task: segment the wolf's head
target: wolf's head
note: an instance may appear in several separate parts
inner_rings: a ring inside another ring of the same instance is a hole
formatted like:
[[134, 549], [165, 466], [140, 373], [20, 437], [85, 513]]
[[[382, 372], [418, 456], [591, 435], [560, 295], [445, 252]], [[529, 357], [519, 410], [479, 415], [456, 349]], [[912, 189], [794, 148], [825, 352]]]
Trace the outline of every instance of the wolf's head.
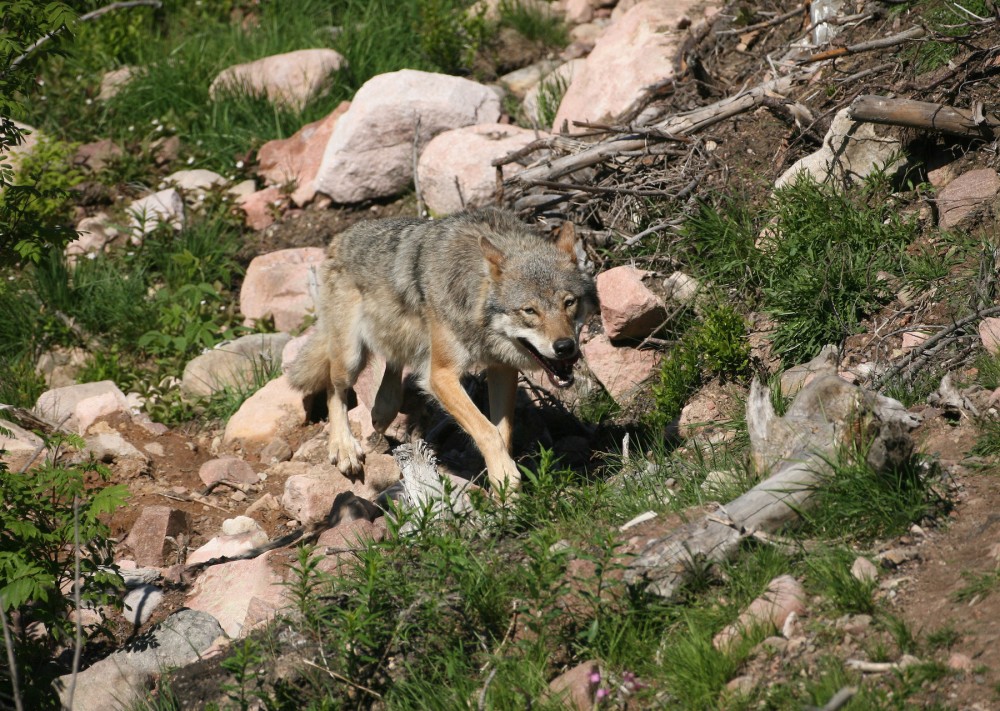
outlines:
[[541, 368], [556, 387], [567, 387], [574, 382], [573, 367], [580, 357], [579, 338], [582, 325], [599, 306], [594, 281], [577, 267], [574, 249], [576, 237], [571, 223], [566, 223], [554, 243], [537, 236], [516, 240], [492, 240], [487, 236], [480, 237], [480, 247], [490, 267], [491, 287], [487, 308], [493, 333], [506, 342], [504, 350], [509, 351], [520, 368]]

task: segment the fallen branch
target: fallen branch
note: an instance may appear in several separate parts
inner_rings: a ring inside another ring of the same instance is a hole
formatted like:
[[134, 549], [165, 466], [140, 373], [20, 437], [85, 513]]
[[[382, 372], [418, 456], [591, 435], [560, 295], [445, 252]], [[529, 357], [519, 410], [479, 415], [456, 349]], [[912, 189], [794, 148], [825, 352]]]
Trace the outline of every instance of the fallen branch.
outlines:
[[983, 318], [1000, 314], [1000, 306], [979, 310], [954, 322], [949, 326], [910, 350], [898, 363], [883, 374], [872, 381], [870, 387], [876, 390], [880, 389], [883, 385], [914, 365], [924, 362], [920, 358], [929, 351], [951, 335], [973, 322]]
[[798, 64], [802, 65], [885, 48], [896, 46], [905, 42], [921, 38], [926, 35], [926, 30], [922, 27], [913, 27], [901, 33], [884, 38], [848, 46], [827, 50], [799, 60]]
[[[800, 71], [769, 81], [705, 107], [671, 117], [659, 122], [652, 127], [656, 132], [665, 134], [673, 139], [692, 134], [728, 118], [752, 109], [759, 105], [764, 96], [787, 92], [793, 85], [809, 76], [810, 71]], [[629, 151], [646, 150], [651, 143], [661, 139], [648, 128], [643, 128], [643, 136], [630, 135], [601, 142], [577, 153], [546, 161], [536, 166], [527, 168], [508, 179], [508, 183], [528, 187], [541, 181], [551, 181]]]
[[782, 14], [774, 17], [768, 20], [745, 26], [726, 30], [716, 31], [715, 35], [739, 35], [770, 27], [775, 26], [806, 12], [808, 9], [808, 5], [804, 5]]
[[952, 107], [935, 103], [870, 95], [863, 95], [855, 99], [849, 109], [849, 117], [856, 121], [936, 131], [952, 135], [991, 139], [1000, 137], [1000, 114], [986, 113], [980, 105], [971, 110]]

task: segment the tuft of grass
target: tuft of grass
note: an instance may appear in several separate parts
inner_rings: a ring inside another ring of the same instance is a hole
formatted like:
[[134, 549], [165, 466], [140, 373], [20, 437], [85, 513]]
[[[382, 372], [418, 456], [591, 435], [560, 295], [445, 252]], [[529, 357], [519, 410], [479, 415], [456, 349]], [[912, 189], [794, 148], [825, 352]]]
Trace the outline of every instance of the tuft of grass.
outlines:
[[877, 580], [859, 580], [852, 575], [851, 567], [858, 554], [846, 548], [833, 547], [811, 552], [805, 563], [809, 579], [815, 588], [841, 612], [871, 614], [876, 611], [874, 593], [878, 586]]
[[[970, 30], [969, 25], [973, 19], [969, 13], [984, 19], [992, 15], [992, 8], [988, 0], [965, 0], [961, 5], [967, 12], [963, 12], [956, 4], [942, 0], [931, 0], [923, 4], [922, 21], [931, 31], [950, 38], [958, 38], [968, 35]], [[960, 43], [930, 39], [913, 45], [904, 50], [903, 56], [913, 64], [918, 74], [935, 70], [945, 65], [962, 49]]]
[[510, 27], [529, 40], [554, 48], [567, 46], [569, 37], [568, 28], [555, 11], [545, 8], [537, 3], [520, 0], [501, 0], [498, 7], [501, 26]]
[[962, 576], [966, 583], [960, 590], [956, 591], [953, 597], [956, 602], [967, 603], [977, 598], [984, 598], [1000, 586], [1000, 569], [978, 574], [967, 571], [963, 572]]
[[272, 380], [281, 375], [281, 368], [279, 364], [271, 359], [258, 358], [253, 361], [250, 374], [245, 380], [232, 386], [227, 386], [206, 399], [204, 406], [204, 417], [225, 421], [235, 414], [246, 400]]
[[901, 375], [886, 382], [882, 389], [882, 394], [897, 400], [906, 407], [910, 407], [916, 404], [926, 402], [928, 396], [936, 390], [944, 373], [932, 368], [928, 368], [920, 371], [908, 378]]
[[552, 75], [540, 81], [537, 97], [537, 116], [528, 118], [529, 127], [536, 125], [543, 128], [549, 128], [553, 126], [559, 107], [568, 88], [569, 82], [563, 75]]
[[865, 542], [877, 538], [901, 534], [914, 522], [919, 521], [942, 508], [945, 504], [933, 486], [938, 468], [917, 456], [898, 470], [879, 473], [866, 463], [864, 447], [850, 450], [841, 450], [828, 464], [832, 470], [816, 487], [814, 504], [802, 513], [803, 533], [833, 539], [851, 539]]

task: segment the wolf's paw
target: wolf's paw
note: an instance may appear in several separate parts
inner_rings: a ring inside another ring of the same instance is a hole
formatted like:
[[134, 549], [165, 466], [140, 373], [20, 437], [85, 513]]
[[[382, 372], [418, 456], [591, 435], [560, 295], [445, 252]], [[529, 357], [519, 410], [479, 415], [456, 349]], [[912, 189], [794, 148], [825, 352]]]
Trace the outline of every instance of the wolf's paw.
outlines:
[[344, 475], [352, 479], [360, 478], [363, 474], [364, 451], [358, 441], [352, 437], [343, 441], [335, 441], [331, 439], [329, 443], [329, 457], [331, 464], [335, 464]]
[[512, 495], [519, 490], [521, 482], [521, 473], [516, 463], [509, 457], [505, 457], [493, 462], [493, 466], [488, 466], [488, 476], [492, 490], [496, 493], [502, 492], [507, 495]]

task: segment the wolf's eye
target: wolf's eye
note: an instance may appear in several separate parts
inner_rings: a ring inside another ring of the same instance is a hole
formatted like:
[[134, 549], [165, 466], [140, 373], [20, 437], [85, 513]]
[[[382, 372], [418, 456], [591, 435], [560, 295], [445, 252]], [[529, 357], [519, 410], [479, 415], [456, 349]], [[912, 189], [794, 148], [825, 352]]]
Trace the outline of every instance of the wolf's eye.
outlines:
[[564, 305], [565, 308], [570, 308], [576, 304], [577, 300], [575, 297], [569, 297], [565, 300]]
[[537, 310], [531, 307], [524, 307], [526, 308], [522, 308], [522, 313], [529, 316], [533, 316], [537, 315]]

